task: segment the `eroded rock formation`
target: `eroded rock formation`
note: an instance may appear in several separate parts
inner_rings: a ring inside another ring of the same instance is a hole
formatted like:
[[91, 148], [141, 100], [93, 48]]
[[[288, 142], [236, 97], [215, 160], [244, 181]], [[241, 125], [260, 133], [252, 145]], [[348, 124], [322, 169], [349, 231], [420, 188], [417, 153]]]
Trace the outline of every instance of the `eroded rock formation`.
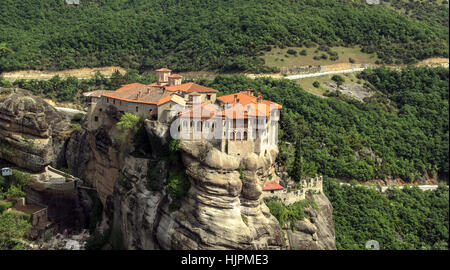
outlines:
[[0, 158], [4, 159], [22, 168], [32, 171], [38, 172], [42, 170], [55, 159], [55, 152], [60, 152], [60, 149], [54, 149], [62, 146], [54, 142], [68, 127], [68, 120], [63, 116], [41, 98], [32, 95], [29, 91], [21, 89], [4, 88], [0, 88]]
[[[242, 157], [230, 156], [214, 148], [207, 142], [181, 142], [180, 153], [185, 171], [191, 184], [188, 194], [182, 201], [181, 208], [176, 211], [169, 210], [172, 201], [165, 188], [171, 167], [168, 160], [163, 156], [169, 153], [158, 152], [156, 148], [169, 142], [168, 127], [160, 123], [146, 120], [145, 126], [152, 143], [152, 152], [149, 157], [124, 156], [122, 161], [112, 160], [98, 165], [102, 170], [108, 166], [119, 172], [116, 179], [98, 173], [94, 173], [97, 182], [116, 180], [112, 193], [107, 194], [107, 189], [98, 189], [101, 197], [106, 196], [104, 216], [100, 231], [106, 232], [108, 228], [120, 235], [126, 249], [288, 249], [290, 245], [277, 220], [272, 215], [263, 201], [262, 188], [265, 182], [273, 172], [277, 151], [272, 151], [264, 157], [253, 154]], [[313, 212], [316, 228], [310, 239], [298, 234], [302, 231], [293, 234], [291, 238], [300, 238], [296, 243], [295, 249], [334, 249], [334, 229], [324, 228], [332, 225], [331, 214], [332, 209], [328, 201], [317, 199], [317, 203], [324, 209], [320, 214]], [[95, 160], [108, 160], [107, 156], [112, 150], [108, 148], [99, 151], [97, 144], [104, 145], [106, 133], [89, 143], [93, 148]], [[157, 175], [156, 179], [150, 179], [149, 174]], [[157, 185], [156, 191], [149, 187]]]

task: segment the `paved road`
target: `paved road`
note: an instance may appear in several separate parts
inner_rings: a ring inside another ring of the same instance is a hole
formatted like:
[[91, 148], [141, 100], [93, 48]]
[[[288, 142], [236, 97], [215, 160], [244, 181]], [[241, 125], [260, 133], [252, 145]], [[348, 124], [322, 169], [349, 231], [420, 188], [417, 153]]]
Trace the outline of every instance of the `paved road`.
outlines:
[[68, 113], [72, 114], [83, 113], [81, 114], [86, 114], [86, 112], [79, 110], [70, 108], [62, 107], [54, 107], [55, 109], [59, 111]]
[[364, 67], [366, 68], [355, 68], [343, 70], [331, 71], [314, 73], [304, 74], [293, 75], [284, 77], [286, 79], [294, 80], [297, 79], [312, 77], [316, 77], [326, 75], [332, 74], [349, 73], [353, 72], [362, 71], [368, 67]]
[[[438, 185], [412, 185], [410, 186], [415, 186], [424, 191], [427, 190], [436, 190], [438, 187]], [[384, 192], [389, 188], [394, 186], [381, 186], [381, 192]], [[378, 186], [372, 186], [360, 185], [356, 185], [359, 186], [365, 186], [371, 188], [378, 189]], [[351, 185], [348, 183], [340, 183], [340, 185]], [[402, 189], [405, 187], [403, 186], [396, 186], [400, 189]]]

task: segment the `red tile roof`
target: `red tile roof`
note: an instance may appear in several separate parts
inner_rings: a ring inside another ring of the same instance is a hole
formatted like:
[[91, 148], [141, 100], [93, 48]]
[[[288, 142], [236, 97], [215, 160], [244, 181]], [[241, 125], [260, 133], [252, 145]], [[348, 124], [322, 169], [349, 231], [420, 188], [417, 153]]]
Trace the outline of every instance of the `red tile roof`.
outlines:
[[[224, 103], [230, 104], [234, 104], [239, 103], [244, 106], [251, 103], [256, 104], [258, 104], [257, 99], [259, 99], [255, 96], [247, 94], [247, 92], [239, 92], [233, 94], [217, 97], [217, 101], [218, 100]], [[271, 101], [265, 100], [261, 100], [261, 103], [268, 105], [265, 107], [270, 107], [271, 104], [277, 105], [278, 109], [282, 109], [282, 105], [276, 103]], [[235, 95], [238, 101], [239, 102], [235, 102]]]
[[120, 88], [115, 91], [120, 91], [128, 89], [141, 85], [142, 85], [144, 84], [136, 83], [130, 83], [132, 84], [122, 85], [121, 84], [121, 88]]
[[174, 95], [168, 96], [161, 99], [159, 101], [157, 104], [159, 106], [166, 103], [170, 101], [172, 101], [179, 104], [184, 105], [182, 106], [186, 105], [186, 104], [185, 100], [181, 97], [175, 94]]
[[168, 77], [170, 78], [182, 78], [182, 76], [178, 74], [173, 74]]
[[107, 93], [101, 95], [104, 97], [131, 102], [137, 103], [152, 104], [157, 104], [161, 99], [171, 95], [172, 93], [165, 91], [161, 90], [163, 89], [151, 87], [143, 84], [137, 83], [125, 85], [115, 91], [111, 91]]
[[265, 191], [277, 190], [281, 190], [285, 188], [284, 187], [277, 183], [273, 181], [267, 181], [264, 186], [262, 190]]
[[198, 111], [193, 108], [189, 108], [181, 112], [180, 111], [180, 116], [183, 117], [189, 117], [194, 118], [192, 117], [201, 118], [206, 118], [208, 119], [216, 116], [218, 111], [219, 111], [219, 107], [218, 106], [207, 101], [201, 104], [201, 108]]
[[171, 70], [166, 68], [161, 68], [155, 71], [159, 72], [171, 72]]
[[192, 82], [187, 82], [189, 83], [184, 83], [179, 85], [173, 86], [166, 86], [165, 89], [172, 92], [180, 91], [185, 92], [218, 92], [217, 90], [210, 88], [202, 86]]

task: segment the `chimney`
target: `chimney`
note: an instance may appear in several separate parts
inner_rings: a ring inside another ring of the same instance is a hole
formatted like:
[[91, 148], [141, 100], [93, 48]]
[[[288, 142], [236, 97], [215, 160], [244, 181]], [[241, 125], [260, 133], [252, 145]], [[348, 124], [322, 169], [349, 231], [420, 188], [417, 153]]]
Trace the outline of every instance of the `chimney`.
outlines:
[[234, 96], [234, 103], [237, 103], [238, 101], [238, 97], [237, 99], [238, 95], [236, 93]]
[[247, 89], [247, 94], [253, 96], [254, 94], [253, 95], [254, 90], [252, 89]]
[[261, 103], [262, 98], [262, 94], [259, 92], [258, 91], [257, 102], [257, 103]]

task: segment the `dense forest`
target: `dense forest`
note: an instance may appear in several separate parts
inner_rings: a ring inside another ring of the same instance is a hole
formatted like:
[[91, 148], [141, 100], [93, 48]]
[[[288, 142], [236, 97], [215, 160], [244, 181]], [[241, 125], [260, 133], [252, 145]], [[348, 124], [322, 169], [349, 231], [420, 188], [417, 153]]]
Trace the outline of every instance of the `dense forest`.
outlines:
[[378, 241], [381, 250], [396, 250], [403, 249], [426, 250], [448, 250], [449, 232], [449, 187], [441, 184], [436, 191], [423, 191], [416, 187], [407, 187], [403, 189], [393, 188], [387, 190], [384, 194], [374, 189], [361, 186], [342, 186], [334, 179], [324, 178], [324, 192], [330, 200], [333, 206], [333, 219], [335, 224], [336, 244], [338, 249], [365, 249], [366, 242], [370, 240]]
[[376, 53], [382, 63], [413, 63], [420, 59], [436, 56], [448, 57], [448, 5], [432, 1], [424, 5], [416, 5], [417, 1], [408, 6], [408, 12], [400, 11], [403, 7], [400, 0], [391, 0], [393, 8], [382, 5], [367, 5], [365, 1], [311, 0], [232, 0], [226, 1], [180, 0], [81, 0], [81, 6], [66, 5], [64, 0], [24, 0], [20, 1], [2, 0], [0, 10], [0, 72], [23, 69], [44, 69], [53, 70], [73, 68], [117, 65], [142, 71], [167, 66], [176, 71], [195, 70], [244, 71], [261, 72], [274, 71], [264, 65], [261, 55], [273, 46], [311, 46], [315, 44], [334, 46], [361, 45], [363, 52]]

